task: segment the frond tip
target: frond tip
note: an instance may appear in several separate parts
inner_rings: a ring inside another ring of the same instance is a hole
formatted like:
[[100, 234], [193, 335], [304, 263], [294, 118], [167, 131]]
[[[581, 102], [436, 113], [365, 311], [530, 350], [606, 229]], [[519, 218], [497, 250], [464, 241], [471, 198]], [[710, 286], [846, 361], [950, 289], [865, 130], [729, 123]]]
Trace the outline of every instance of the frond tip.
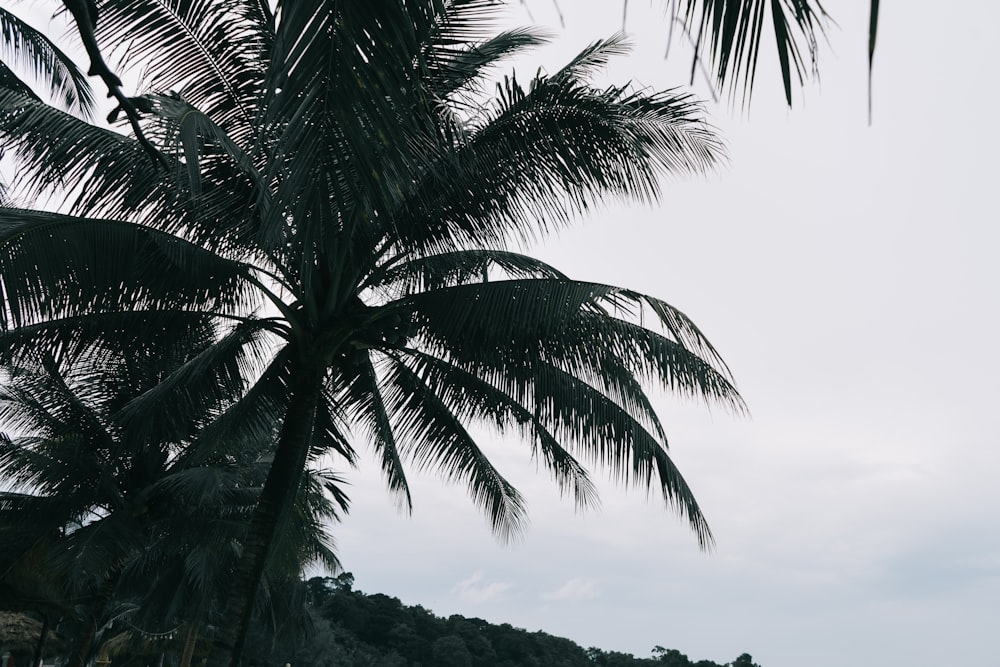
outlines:
[[96, 107], [95, 97], [85, 75], [59, 47], [47, 37], [4, 8], [0, 8], [0, 81], [3, 87], [32, 95], [31, 88], [18, 78], [11, 66], [31, 73], [45, 85], [51, 98], [65, 110], [90, 119]]
[[823, 36], [829, 17], [819, 0], [669, 0], [668, 12], [672, 18], [671, 31], [679, 26], [692, 38], [694, 49], [691, 66], [692, 81], [703, 52], [707, 51], [711, 63], [715, 69], [715, 80], [720, 89], [729, 89], [734, 94], [741, 89], [744, 104], [750, 101], [756, 77], [760, 51], [765, 41], [765, 18], [769, 14], [786, 103], [792, 107], [792, 85], [803, 83], [807, 77], [816, 73], [819, 50], [819, 38]]

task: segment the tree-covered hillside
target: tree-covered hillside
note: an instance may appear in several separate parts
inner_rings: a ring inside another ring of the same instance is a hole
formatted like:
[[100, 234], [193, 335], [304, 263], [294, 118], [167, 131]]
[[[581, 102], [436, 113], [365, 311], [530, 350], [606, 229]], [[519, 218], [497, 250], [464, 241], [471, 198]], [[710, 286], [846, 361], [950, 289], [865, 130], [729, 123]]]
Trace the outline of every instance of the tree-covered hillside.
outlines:
[[443, 618], [420, 606], [406, 606], [396, 598], [381, 594], [368, 595], [353, 588], [353, 576], [346, 573], [335, 578], [317, 577], [303, 583], [299, 599], [304, 611], [297, 613], [289, 610], [286, 616], [272, 615], [270, 628], [257, 627], [248, 640], [245, 662], [252, 665], [282, 665], [289, 662], [294, 667], [330, 666], [361, 667], [590, 667], [596, 665], [611, 667], [667, 666], [672, 667], [758, 667], [746, 653], [724, 665], [708, 660], [693, 660], [677, 650], [654, 647], [651, 658], [639, 658], [628, 654], [594, 648], [584, 648], [572, 641], [542, 632], [531, 632], [505, 624], [496, 625], [480, 619], [455, 615]]

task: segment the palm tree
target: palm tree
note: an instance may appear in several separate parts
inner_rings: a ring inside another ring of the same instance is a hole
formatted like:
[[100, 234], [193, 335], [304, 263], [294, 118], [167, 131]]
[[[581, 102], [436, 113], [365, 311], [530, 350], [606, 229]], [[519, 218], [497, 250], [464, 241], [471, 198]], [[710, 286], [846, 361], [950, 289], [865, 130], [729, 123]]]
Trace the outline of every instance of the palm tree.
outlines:
[[[0, 464], [5, 490], [0, 491], [0, 528], [7, 538], [0, 548], [0, 571], [9, 584], [18, 585], [27, 571], [50, 583], [63, 582], [63, 592], [49, 592], [49, 605], [83, 609], [68, 664], [83, 665], [115, 601], [133, 608], [128, 615], [148, 628], [186, 622], [195, 632], [222, 595], [268, 466], [260, 458], [268, 455], [270, 437], [217, 444], [204, 455], [197, 435], [226, 405], [203, 404], [196, 420], [159, 419], [163, 407], [151, 402], [142, 417], [156, 426], [136, 431], [136, 420], [123, 424], [117, 415], [134, 399], [156, 386], [160, 378], [203, 349], [212, 338], [205, 332], [118, 358], [91, 349], [87, 359], [57, 359], [45, 353], [36, 361], [25, 360], [6, 371], [6, 381], [0, 391], [0, 422], [20, 435], [0, 437]], [[298, 514], [269, 573], [283, 581], [300, 575], [305, 564], [316, 560], [335, 570], [339, 565], [320, 525], [335, 519], [345, 505], [334, 475], [313, 473], [298, 494]], [[237, 369], [229, 368], [214, 378], [221, 385], [240, 379]]]
[[89, 353], [96, 341], [124, 352], [155, 335], [168, 339], [210, 321], [229, 326], [215, 343], [120, 411], [127, 428], [152, 428], [143, 416], [158, 406], [161, 422], [184, 421], [203, 400], [231, 388], [214, 383], [220, 369], [245, 347], [268, 355], [251, 388], [198, 436], [210, 451], [234, 425], [254, 426], [259, 414], [283, 415], [272, 462], [243, 547], [212, 664], [238, 660], [253, 595], [278, 531], [286, 524], [312, 448], [323, 445], [350, 457], [349, 428], [375, 446], [389, 487], [406, 509], [411, 502], [403, 465], [407, 460], [465, 484], [500, 536], [512, 536], [524, 525], [523, 499], [490, 462], [468, 429], [475, 422], [524, 437], [558, 482], [582, 506], [595, 494], [583, 461], [610, 466], [622, 483], [658, 487], [668, 504], [685, 516], [703, 547], [712, 538], [695, 498], [666, 451], [666, 434], [643, 388], [649, 383], [742, 408], [725, 365], [692, 321], [663, 301], [625, 289], [571, 280], [554, 268], [509, 248], [564, 224], [607, 197], [655, 201], [663, 175], [711, 169], [722, 150], [687, 94], [589, 86], [586, 77], [626, 47], [621, 37], [596, 43], [555, 74], [535, 76], [526, 87], [509, 75], [488, 98], [488, 74], [501, 58], [543, 40], [532, 31], [488, 32], [497, 4], [489, 0], [351, 3], [279, 2], [276, 15], [267, 3], [135, 2], [104, 6], [96, 35], [109, 43], [129, 42], [126, 64], [140, 64], [158, 92], [131, 99], [146, 115], [144, 130], [160, 153], [152, 162], [139, 142], [58, 111], [15, 89], [0, 93], [0, 134], [19, 159], [21, 190], [35, 197], [70, 182], [70, 214], [0, 209], [0, 286], [7, 300], [0, 316], [5, 354], [17, 356], [26, 348], [54, 348], [73, 357]]

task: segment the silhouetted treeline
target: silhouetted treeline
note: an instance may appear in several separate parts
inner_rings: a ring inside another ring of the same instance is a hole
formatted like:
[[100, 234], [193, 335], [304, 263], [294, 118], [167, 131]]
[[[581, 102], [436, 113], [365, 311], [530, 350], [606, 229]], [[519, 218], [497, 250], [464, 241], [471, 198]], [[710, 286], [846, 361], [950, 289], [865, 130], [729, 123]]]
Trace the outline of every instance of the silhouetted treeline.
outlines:
[[649, 659], [596, 648], [584, 648], [572, 641], [542, 632], [531, 632], [505, 624], [495, 625], [481, 619], [453, 615], [447, 618], [438, 617], [424, 607], [404, 605], [396, 598], [381, 594], [368, 595], [353, 588], [353, 578], [348, 572], [335, 578], [317, 577], [303, 583], [304, 613], [300, 616], [290, 611], [287, 618], [272, 617], [267, 628], [259, 626], [250, 636], [243, 664], [261, 667], [289, 663], [294, 667], [588, 667], [637, 667], [641, 666], [674, 667], [758, 667], [747, 653], [723, 665], [707, 660], [692, 660], [679, 651], [655, 646]]

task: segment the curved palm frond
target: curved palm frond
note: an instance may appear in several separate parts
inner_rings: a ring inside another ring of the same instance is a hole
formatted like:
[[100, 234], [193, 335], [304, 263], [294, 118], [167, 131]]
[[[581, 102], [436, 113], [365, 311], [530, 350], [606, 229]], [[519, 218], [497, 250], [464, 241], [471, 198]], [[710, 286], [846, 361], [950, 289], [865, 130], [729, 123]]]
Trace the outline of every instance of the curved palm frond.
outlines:
[[[580, 369], [589, 368], [592, 376], [602, 375], [597, 361], [603, 351], [628, 361], [628, 371], [689, 393], [722, 402], [739, 411], [743, 404], [731, 382], [730, 373], [709, 342], [684, 314], [663, 302], [632, 291], [601, 284], [552, 278], [493, 281], [452, 286], [402, 297], [395, 307], [412, 309], [415, 334], [424, 335], [444, 346], [449, 354], [494, 354], [516, 367], [521, 356], [545, 354], [551, 361], [575, 348]], [[664, 335], [628, 322], [624, 317], [639, 317], [644, 304], [651, 307], [664, 329]], [[592, 345], [596, 351], [583, 353], [584, 345]], [[562, 354], [559, 345], [569, 346]]]
[[87, 81], [86, 76], [64, 52], [46, 36], [29, 25], [5, 8], [0, 8], [0, 55], [4, 61], [0, 65], [0, 83], [5, 88], [13, 89], [29, 95], [34, 95], [30, 86], [19, 79], [10, 66], [18, 66], [45, 83], [51, 97], [59, 102], [63, 109], [89, 119], [96, 106], [94, 95]]
[[185, 465], [189, 467], [203, 465], [218, 457], [248, 463], [260, 454], [258, 450], [244, 447], [247, 442], [273, 442], [275, 426], [287, 409], [292, 360], [293, 356], [287, 348], [282, 348], [273, 357], [249, 389], [216, 415], [211, 422], [202, 426], [185, 454]]
[[503, 540], [516, 540], [525, 527], [527, 516], [523, 498], [493, 465], [447, 403], [417, 374], [403, 363], [390, 357], [382, 393], [393, 427], [402, 443], [405, 456], [412, 458], [419, 468], [433, 469], [449, 480], [465, 484], [475, 504], [480, 507], [490, 522], [495, 534]]
[[495, 25], [500, 17], [503, 4], [490, 0], [453, 0], [447, 4], [447, 10], [436, 15], [420, 57], [426, 69], [427, 84], [432, 94], [442, 99], [449, 98], [456, 102], [454, 95], [483, 76], [484, 72], [504, 58], [519, 52], [526, 48], [543, 44], [548, 40], [542, 32], [526, 29], [516, 29], [497, 33]]
[[357, 464], [357, 454], [351, 444], [347, 432], [348, 425], [344, 417], [344, 410], [334, 398], [334, 394], [328, 386], [324, 386], [321, 392], [321, 399], [318, 403], [314, 420], [307, 463], [310, 467], [321, 457], [325, 455], [336, 454], [343, 458], [348, 465], [353, 466]]
[[0, 312], [0, 329], [7, 330], [78, 315], [140, 311], [144, 309], [214, 311], [238, 310], [254, 302], [246, 280], [246, 267], [174, 236], [135, 224], [110, 220], [92, 219], [19, 209], [0, 209], [0, 288], [5, 298], [4, 308]]
[[503, 248], [513, 240], [527, 241], [608, 198], [623, 198], [649, 202], [657, 197], [662, 175], [705, 171], [722, 157], [721, 143], [698, 117], [699, 108], [688, 95], [670, 91], [643, 95], [618, 86], [596, 91], [580, 78], [626, 47], [620, 38], [594, 44], [562, 70], [549, 77], [538, 75], [526, 92], [514, 78], [508, 78], [500, 89], [494, 110], [476, 121], [470, 134], [459, 141], [454, 157], [426, 172], [413, 190], [416, 195], [385, 223], [393, 228], [385, 233], [405, 248], [431, 252], [467, 247]]
[[500, 61], [520, 53], [528, 48], [544, 45], [548, 40], [545, 34], [536, 30], [516, 29], [502, 32], [484, 41], [474, 41], [462, 33], [438, 37], [438, 42], [429, 48], [425, 56], [428, 65], [429, 77], [428, 85], [431, 93], [441, 98], [449, 98], [461, 108], [470, 103], [463, 99], [462, 93], [469, 88], [475, 89], [487, 72], [498, 65]]
[[391, 258], [375, 269], [362, 286], [390, 293], [393, 297], [437, 289], [469, 282], [487, 281], [492, 273], [498, 271], [508, 278], [544, 278], [567, 279], [565, 275], [547, 263], [523, 254], [502, 250], [470, 249], [413, 258], [407, 255]]
[[130, 45], [123, 55], [125, 66], [140, 66], [159, 91], [178, 91], [236, 138], [244, 141], [252, 138], [264, 77], [264, 68], [273, 37], [270, 13], [263, 2], [206, 2], [194, 0], [158, 0], [154, 2], [129, 0], [103, 4], [96, 34], [106, 43]]
[[225, 405], [244, 392], [248, 379], [255, 375], [255, 362], [264, 355], [267, 342], [259, 322], [251, 320], [240, 323], [229, 332], [168, 372], [161, 373], [156, 385], [126, 403], [114, 415], [130, 438], [143, 441], [157, 432], [176, 433], [175, 423], [197, 425], [184, 436], [193, 438], [200, 428], [210, 423], [214, 415], [206, 412], [205, 405]]
[[363, 427], [379, 458], [380, 466], [390, 492], [394, 497], [400, 510], [412, 512], [412, 500], [403, 462], [390, 419], [389, 412], [384, 402], [379, 386], [378, 374], [369, 352], [364, 350], [352, 355], [342, 363], [342, 374], [350, 379], [338, 397], [337, 403], [352, 417], [352, 421]]
[[143, 207], [152, 207], [155, 200], [176, 199], [176, 192], [164, 188], [163, 179], [138, 142], [113, 131], [98, 127], [46, 104], [33, 95], [13, 90], [0, 90], [0, 136], [14, 155], [20, 167], [15, 183], [32, 200], [58, 192], [72, 192], [72, 209], [92, 215], [110, 215]]
[[[551, 433], [535, 411], [525, 407], [523, 397], [526, 392], [520, 391], [506, 392], [496, 385], [509, 384], [502, 381], [494, 383], [489, 380], [496, 378], [480, 369], [470, 370], [458, 364], [412, 348], [399, 350], [405, 357], [409, 366], [466, 422], [488, 423], [502, 433], [513, 427], [519, 429], [522, 435], [531, 442], [534, 455], [540, 454], [546, 467], [552, 474], [561, 492], [570, 491], [579, 510], [599, 505], [598, 492], [587, 471]], [[521, 398], [515, 398], [514, 393], [519, 394]]]
[[41, 101], [41, 99], [28, 84], [21, 80], [14, 71], [9, 68], [6, 64], [0, 61], [0, 89], [12, 91], [29, 98], [33, 100]]

